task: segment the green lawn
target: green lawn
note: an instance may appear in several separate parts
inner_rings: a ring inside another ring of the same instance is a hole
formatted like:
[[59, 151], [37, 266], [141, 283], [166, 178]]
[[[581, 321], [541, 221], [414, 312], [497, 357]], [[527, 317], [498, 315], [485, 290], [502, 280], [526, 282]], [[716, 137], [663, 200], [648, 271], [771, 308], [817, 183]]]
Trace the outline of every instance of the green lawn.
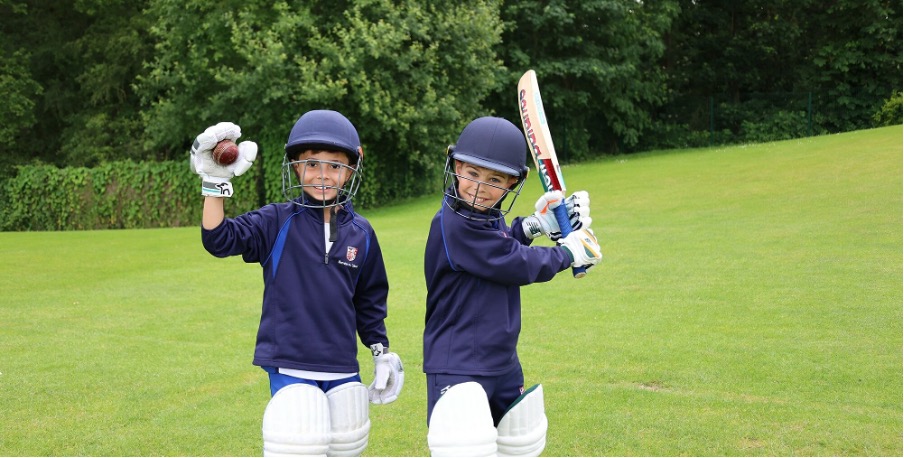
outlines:
[[[569, 189], [590, 191], [594, 226], [605, 252], [604, 262], [579, 281], [566, 272], [550, 282], [523, 288], [524, 323], [520, 346], [527, 384], [544, 383], [550, 428], [545, 456], [902, 456], [902, 126], [758, 145], [649, 153], [564, 167]], [[237, 259], [214, 259], [201, 248], [198, 228], [0, 234], [0, 456], [232, 456], [261, 454], [260, 421], [269, 396], [265, 373], [251, 364], [262, 287], [260, 268]], [[424, 299], [422, 256], [429, 221], [439, 204], [439, 194], [364, 213], [378, 230], [391, 281], [389, 329], [392, 346], [406, 364], [406, 388], [397, 403], [371, 407], [373, 426], [367, 456], [426, 456], [425, 394], [421, 351]], [[532, 175], [515, 211], [526, 215], [541, 191]], [[364, 382], [370, 383], [372, 365], [361, 349]]]

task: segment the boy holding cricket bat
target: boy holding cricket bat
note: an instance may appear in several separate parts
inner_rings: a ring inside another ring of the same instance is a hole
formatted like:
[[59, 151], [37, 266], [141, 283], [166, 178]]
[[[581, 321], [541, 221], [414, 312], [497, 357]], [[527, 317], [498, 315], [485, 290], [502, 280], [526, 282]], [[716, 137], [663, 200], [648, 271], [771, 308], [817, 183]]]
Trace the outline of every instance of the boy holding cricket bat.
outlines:
[[[191, 169], [201, 176], [204, 199], [202, 222], [202, 243], [209, 252], [218, 257], [241, 255], [244, 261], [261, 263], [264, 281], [263, 303], [253, 363], [269, 373], [271, 397], [263, 415], [263, 455], [307, 455], [358, 456], [366, 448], [370, 429], [368, 403], [383, 404], [394, 401], [403, 387], [404, 374], [399, 356], [390, 352], [386, 328], [388, 282], [380, 246], [369, 222], [353, 210], [352, 200], [357, 190], [364, 156], [356, 129], [346, 117], [336, 111], [316, 110], [301, 115], [288, 136], [283, 164], [283, 190], [288, 202], [270, 204], [234, 218], [225, 218], [223, 198], [232, 194], [230, 179], [247, 171], [256, 157], [257, 145], [247, 140], [238, 145], [238, 160], [231, 164], [217, 163], [211, 152], [223, 140], [236, 141], [241, 134], [239, 126], [222, 122], [206, 130], [195, 139], [191, 154]], [[369, 387], [362, 385], [357, 358], [356, 334], [373, 355], [375, 368], [374, 381]]]
[[[527, 143], [520, 129], [503, 118], [483, 117], [470, 122], [461, 133], [456, 144], [449, 147], [446, 159], [443, 202], [433, 219], [425, 251], [425, 275], [427, 295], [423, 369], [427, 378], [428, 445], [433, 456], [539, 455], [545, 445], [547, 422], [544, 412], [542, 386], [536, 385], [525, 391], [523, 373], [516, 348], [521, 327], [520, 286], [551, 280], [557, 273], [573, 267], [593, 267], [601, 258], [598, 242], [589, 227], [589, 195], [580, 191], [566, 198], [558, 191], [545, 193], [535, 204], [535, 214], [515, 218], [508, 227], [504, 219], [519, 195], [528, 172], [526, 163]], [[551, 209], [565, 204], [573, 232], [564, 238]], [[556, 247], [531, 247], [532, 240], [544, 235], [557, 242]]]

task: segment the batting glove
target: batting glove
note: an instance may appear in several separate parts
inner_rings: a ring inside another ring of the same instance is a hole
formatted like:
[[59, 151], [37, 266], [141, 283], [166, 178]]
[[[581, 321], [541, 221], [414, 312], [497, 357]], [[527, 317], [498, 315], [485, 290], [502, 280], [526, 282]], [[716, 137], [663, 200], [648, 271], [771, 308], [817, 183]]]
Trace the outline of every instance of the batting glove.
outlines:
[[368, 389], [370, 402], [374, 404], [387, 404], [395, 401], [398, 397], [404, 384], [404, 370], [400, 359], [398, 355], [394, 353], [385, 351], [384, 347], [379, 343], [370, 346], [374, 359], [374, 379]]
[[572, 267], [581, 267], [588, 269], [601, 261], [602, 257], [601, 250], [596, 237], [590, 228], [586, 228], [573, 232], [567, 236], [557, 241], [558, 245], [564, 249], [568, 254], [572, 262]]
[[[548, 236], [552, 241], [558, 241], [561, 237], [561, 231], [553, 210], [562, 204], [563, 194], [559, 191], [550, 191], [541, 196], [535, 204], [535, 214], [522, 219], [522, 226], [526, 236], [530, 239], [534, 239], [544, 234]], [[567, 212], [573, 231], [577, 231], [583, 227], [588, 227], [592, 221], [589, 215], [589, 194], [585, 191], [578, 191], [564, 200]]]
[[190, 159], [190, 167], [193, 173], [197, 173], [202, 179], [202, 196], [231, 197], [234, 192], [230, 181], [232, 177], [241, 175], [249, 170], [257, 156], [258, 148], [256, 142], [246, 141], [238, 144], [239, 157], [230, 165], [220, 165], [213, 158], [212, 151], [220, 141], [227, 139], [235, 141], [241, 136], [241, 131], [238, 125], [228, 122], [222, 122], [208, 128], [196, 138], [192, 145]]

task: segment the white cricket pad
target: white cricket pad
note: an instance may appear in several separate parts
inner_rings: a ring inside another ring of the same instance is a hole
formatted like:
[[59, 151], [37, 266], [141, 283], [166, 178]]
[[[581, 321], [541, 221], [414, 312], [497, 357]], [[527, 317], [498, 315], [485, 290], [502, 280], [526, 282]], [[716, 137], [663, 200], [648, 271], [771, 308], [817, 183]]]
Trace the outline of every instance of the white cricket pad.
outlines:
[[331, 437], [327, 456], [359, 456], [368, 445], [368, 437], [371, 426], [369, 418], [369, 402], [368, 389], [361, 382], [349, 382], [329, 390], [326, 394], [329, 403], [331, 427]]
[[539, 456], [545, 448], [548, 423], [545, 411], [542, 385], [537, 384], [526, 391], [514, 401], [500, 421], [497, 427], [498, 436], [497, 441], [499, 456]]
[[330, 418], [329, 405], [326, 395], [318, 388], [305, 384], [291, 384], [282, 388], [271, 398], [264, 412], [262, 429], [263, 437], [263, 456], [326, 456], [330, 442]]
[[431, 456], [465, 456], [480, 457], [495, 456], [497, 447], [496, 440], [497, 432], [494, 426], [487, 396], [481, 385], [475, 382], [467, 382], [450, 387], [439, 399], [433, 409], [430, 420], [427, 438]]

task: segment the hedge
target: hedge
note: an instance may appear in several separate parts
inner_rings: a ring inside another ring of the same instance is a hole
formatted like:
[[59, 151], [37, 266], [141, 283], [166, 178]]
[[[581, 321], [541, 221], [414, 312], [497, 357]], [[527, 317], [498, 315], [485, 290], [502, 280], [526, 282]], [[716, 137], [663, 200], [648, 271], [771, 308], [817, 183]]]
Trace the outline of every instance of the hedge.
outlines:
[[[17, 166], [15, 175], [5, 180], [0, 187], [0, 198], [5, 204], [0, 210], [0, 231], [45, 231], [149, 228], [200, 225], [203, 199], [200, 194], [200, 178], [188, 170], [187, 161], [147, 162], [120, 161], [107, 163], [94, 168], [73, 167], [63, 168], [47, 165]], [[237, 214], [258, 207], [260, 200], [256, 176], [261, 172], [256, 166], [234, 182], [236, 196], [227, 200], [227, 214]]]

